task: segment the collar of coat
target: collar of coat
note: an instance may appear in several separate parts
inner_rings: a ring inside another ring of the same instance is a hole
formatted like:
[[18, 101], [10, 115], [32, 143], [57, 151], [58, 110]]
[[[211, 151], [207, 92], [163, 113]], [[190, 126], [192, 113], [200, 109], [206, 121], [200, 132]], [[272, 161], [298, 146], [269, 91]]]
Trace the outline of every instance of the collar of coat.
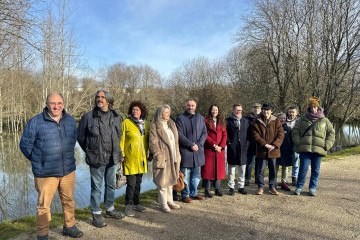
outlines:
[[[158, 135], [164, 142], [170, 149], [171, 147], [170, 142], [167, 134], [163, 126], [162, 127], [163, 123], [161, 122], [156, 122], [158, 123], [154, 123], [156, 127], [156, 132], [157, 130]], [[176, 143], [178, 140], [178, 136], [176, 134], [176, 128], [175, 124], [173, 120], [169, 119], [167, 123], [169, 127], [172, 131], [174, 135], [175, 141]]]
[[[96, 106], [93, 110], [93, 114], [92, 112], [93, 117], [99, 117], [99, 113], [100, 109], [97, 107]], [[110, 108], [107, 110], [110, 111], [113, 115], [114, 117], [118, 117], [119, 115], [119, 113], [117, 111]]]
[[[261, 117], [257, 118], [256, 121], [257, 121], [261, 124], [266, 128], [267, 126], [264, 121], [263, 121]], [[271, 121], [275, 121], [277, 118], [275, 116], [271, 115], [268, 122], [268, 125], [270, 125]]]

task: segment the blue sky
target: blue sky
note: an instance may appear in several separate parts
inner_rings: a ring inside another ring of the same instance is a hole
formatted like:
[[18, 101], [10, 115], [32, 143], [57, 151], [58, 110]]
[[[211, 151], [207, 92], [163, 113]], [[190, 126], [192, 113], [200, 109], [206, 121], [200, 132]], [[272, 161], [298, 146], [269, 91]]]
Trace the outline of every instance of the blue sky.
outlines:
[[70, 2], [75, 10], [72, 16], [72, 22], [81, 45], [86, 48], [85, 58], [94, 70], [105, 65], [110, 65], [120, 62], [128, 64], [147, 64], [158, 71], [162, 76], [167, 77], [173, 71], [187, 60], [202, 56], [214, 59], [224, 56], [234, 45], [234, 34], [242, 22], [240, 16], [249, 12], [250, 6], [250, 0], [117, 0], [74, 0]]

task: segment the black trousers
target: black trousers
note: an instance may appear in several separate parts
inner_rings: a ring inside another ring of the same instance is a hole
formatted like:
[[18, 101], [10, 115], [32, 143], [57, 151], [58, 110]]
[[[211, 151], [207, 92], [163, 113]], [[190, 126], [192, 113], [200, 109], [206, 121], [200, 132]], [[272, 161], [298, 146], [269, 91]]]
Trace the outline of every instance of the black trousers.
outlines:
[[131, 204], [138, 205], [140, 202], [139, 198], [140, 192], [140, 187], [142, 180], [142, 178], [143, 174], [137, 174], [133, 175], [126, 175], [127, 181], [126, 193], [125, 200], [125, 205], [133, 205]]

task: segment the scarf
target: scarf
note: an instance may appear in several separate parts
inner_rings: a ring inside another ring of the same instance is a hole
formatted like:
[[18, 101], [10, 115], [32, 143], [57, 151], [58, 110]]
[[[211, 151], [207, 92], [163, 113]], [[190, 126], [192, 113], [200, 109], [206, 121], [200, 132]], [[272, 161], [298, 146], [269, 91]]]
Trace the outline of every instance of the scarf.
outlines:
[[144, 124], [145, 120], [140, 118], [141, 119], [136, 119], [131, 115], [130, 114], [130, 119], [135, 123], [139, 130], [141, 134], [141, 136], [145, 135], [145, 131]]
[[314, 113], [311, 113], [307, 108], [306, 115], [311, 122], [315, 122], [316, 120], [324, 117], [323, 109], [320, 107], [319, 106], [317, 113], [313, 114]]
[[235, 124], [238, 128], [240, 131], [241, 123], [240, 121], [242, 117], [238, 118], [239, 117], [236, 117], [232, 112], [230, 118], [234, 120]]

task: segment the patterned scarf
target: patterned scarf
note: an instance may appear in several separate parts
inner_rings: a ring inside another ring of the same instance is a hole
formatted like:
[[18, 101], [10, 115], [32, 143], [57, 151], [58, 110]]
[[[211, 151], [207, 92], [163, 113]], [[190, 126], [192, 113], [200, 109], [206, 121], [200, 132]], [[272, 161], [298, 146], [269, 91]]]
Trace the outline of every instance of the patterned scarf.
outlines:
[[140, 118], [141, 119], [137, 119], [135, 118], [131, 115], [130, 114], [130, 119], [135, 123], [139, 130], [141, 134], [141, 136], [145, 135], [145, 131], [144, 124], [145, 120]]

